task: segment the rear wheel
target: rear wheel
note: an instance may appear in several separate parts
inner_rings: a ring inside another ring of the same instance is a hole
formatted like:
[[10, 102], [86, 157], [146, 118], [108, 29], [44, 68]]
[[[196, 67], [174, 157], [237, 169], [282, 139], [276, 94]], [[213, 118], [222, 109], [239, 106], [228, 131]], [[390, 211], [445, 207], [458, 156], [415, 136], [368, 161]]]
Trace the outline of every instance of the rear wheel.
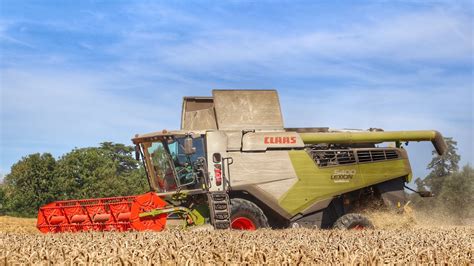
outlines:
[[250, 201], [238, 198], [233, 198], [235, 199], [231, 199], [231, 228], [239, 230], [256, 230], [256, 229], [269, 227], [268, 219], [263, 212], [257, 205]]
[[366, 217], [360, 214], [356, 213], [350, 213], [342, 216], [334, 223], [333, 228], [337, 229], [350, 230], [355, 229], [353, 230], [374, 229], [374, 227], [371, 221]]

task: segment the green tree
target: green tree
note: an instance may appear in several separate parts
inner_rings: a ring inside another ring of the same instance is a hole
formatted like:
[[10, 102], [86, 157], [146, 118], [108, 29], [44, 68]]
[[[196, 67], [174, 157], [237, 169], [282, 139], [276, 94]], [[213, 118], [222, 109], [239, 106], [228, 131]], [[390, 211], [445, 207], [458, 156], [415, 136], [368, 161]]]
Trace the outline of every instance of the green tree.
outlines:
[[108, 152], [111, 158], [117, 165], [117, 170], [119, 174], [124, 172], [136, 170], [140, 164], [135, 160], [134, 155], [135, 149], [131, 146], [127, 146], [123, 144], [116, 143], [110, 142], [104, 142], [100, 144], [100, 148], [105, 151]]
[[132, 195], [144, 193], [149, 189], [144, 169], [133, 157], [134, 148], [126, 145], [109, 142], [104, 142], [98, 147], [75, 149], [64, 155], [56, 161], [51, 154], [33, 154], [23, 158], [11, 167], [11, 173], [5, 177], [4, 184], [0, 184], [0, 214], [4, 213], [12, 215], [27, 216], [34, 216], [41, 205], [58, 200], [91, 198]]
[[447, 212], [451, 214], [460, 221], [474, 215], [474, 208], [471, 206], [474, 202], [474, 170], [471, 166], [467, 165], [463, 167], [462, 172], [457, 172], [450, 175], [444, 180], [442, 189], [438, 198], [440, 205], [444, 207]]
[[426, 168], [432, 171], [423, 179], [419, 179], [415, 180], [416, 185], [417, 183], [418, 190], [424, 190], [428, 189], [436, 195], [439, 195], [443, 186], [443, 183], [446, 177], [458, 171], [459, 169], [459, 165], [460, 157], [457, 153], [457, 142], [450, 138], [445, 138], [447, 146], [446, 152], [442, 155], [438, 155], [437, 152], [433, 150], [432, 153], [435, 156]]
[[83, 148], [79, 149], [75, 149], [61, 157], [58, 161], [58, 166], [55, 174], [57, 175], [60, 181], [59, 185], [61, 193], [57, 199], [78, 199], [94, 197], [108, 196], [112, 196], [114, 187], [113, 181], [116, 172], [116, 168], [112, 160], [106, 157], [100, 149], [96, 148]]
[[61, 199], [74, 199], [104, 197], [132, 195], [142, 193], [147, 190], [147, 185], [146, 176], [136, 160], [132, 157], [133, 147], [108, 142], [104, 142], [98, 147], [75, 149], [59, 159], [56, 174], [61, 181], [61, 195], [59, 195]]
[[5, 188], [4, 184], [0, 182], [0, 215], [4, 215], [6, 211], [5, 198]]
[[103, 142], [99, 148], [104, 151], [104, 155], [112, 160], [117, 170], [116, 174], [120, 179], [121, 185], [117, 195], [133, 195], [142, 193], [149, 190], [149, 187], [145, 170], [140, 163], [136, 160], [134, 154], [136, 149], [132, 146], [128, 146], [123, 144], [108, 142]]
[[4, 209], [7, 214], [26, 216], [34, 216], [39, 207], [55, 199], [57, 179], [54, 174], [56, 167], [56, 161], [52, 155], [48, 153], [41, 154], [37, 153], [23, 158], [12, 166], [10, 174], [6, 175], [3, 186], [4, 196]]

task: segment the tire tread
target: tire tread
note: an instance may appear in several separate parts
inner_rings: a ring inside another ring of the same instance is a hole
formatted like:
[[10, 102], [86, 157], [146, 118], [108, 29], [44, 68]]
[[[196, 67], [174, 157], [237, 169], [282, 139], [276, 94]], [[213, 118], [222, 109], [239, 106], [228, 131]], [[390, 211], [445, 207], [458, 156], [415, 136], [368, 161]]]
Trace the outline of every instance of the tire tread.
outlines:
[[374, 229], [374, 225], [372, 223], [368, 218], [361, 214], [357, 213], [349, 213], [342, 216], [338, 219], [336, 221], [333, 226], [334, 229], [348, 230], [357, 225], [361, 225], [365, 228], [370, 229]]
[[232, 198], [231, 201], [231, 222], [234, 215], [241, 213], [246, 214], [242, 216], [252, 216], [250, 217], [254, 221], [257, 228], [265, 228], [269, 227], [269, 223], [267, 218], [263, 211], [254, 203], [250, 201], [244, 199], [238, 198]]

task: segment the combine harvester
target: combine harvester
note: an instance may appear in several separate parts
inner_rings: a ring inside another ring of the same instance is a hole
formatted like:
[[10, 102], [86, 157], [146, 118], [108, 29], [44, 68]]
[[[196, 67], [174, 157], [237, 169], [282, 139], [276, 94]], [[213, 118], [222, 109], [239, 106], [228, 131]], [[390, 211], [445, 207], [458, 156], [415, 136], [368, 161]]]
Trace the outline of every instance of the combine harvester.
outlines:
[[[158, 132], [135, 136], [132, 140], [136, 148], [136, 158], [143, 161], [151, 191], [142, 195], [122, 197], [59, 201], [40, 207], [37, 226], [41, 232], [111, 231], [146, 230], [160, 231], [169, 226], [181, 225], [186, 227], [210, 224], [217, 229], [237, 229], [252, 230], [265, 227], [280, 228], [292, 227], [345, 228], [363, 228], [372, 227], [371, 221], [357, 213], [370, 203], [381, 202], [394, 208], [403, 207], [406, 202], [404, 191], [405, 184], [411, 180], [412, 173], [407, 153], [400, 143], [411, 141], [431, 141], [439, 154], [443, 154], [447, 148], [442, 135], [436, 131], [398, 131], [388, 132], [378, 129], [364, 131], [346, 130], [331, 130], [327, 128], [284, 128], [277, 91], [271, 90], [213, 90], [213, 97], [184, 97], [182, 111], [181, 130]], [[393, 143], [392, 147], [379, 145], [386, 142]], [[430, 193], [419, 193], [424, 197]]]

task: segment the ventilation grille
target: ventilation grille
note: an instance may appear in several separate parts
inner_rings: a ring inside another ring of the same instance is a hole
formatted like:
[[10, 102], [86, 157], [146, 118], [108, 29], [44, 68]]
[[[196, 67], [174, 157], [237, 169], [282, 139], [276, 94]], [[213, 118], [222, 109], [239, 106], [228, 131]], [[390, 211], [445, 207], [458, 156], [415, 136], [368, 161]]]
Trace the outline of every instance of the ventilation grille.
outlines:
[[385, 160], [398, 159], [399, 157], [398, 153], [394, 150], [360, 150], [362, 151], [357, 151], [358, 161], [361, 162], [369, 162], [380, 161]]
[[358, 150], [357, 155], [358, 159], [356, 161], [355, 155], [353, 150], [310, 150], [309, 152], [315, 162], [321, 167], [333, 166], [340, 165], [348, 164], [369, 162], [373, 162], [387, 160], [396, 159], [400, 158], [399, 154], [395, 150], [373, 149], [371, 150]]
[[314, 161], [318, 163], [318, 165], [322, 167], [326, 166], [341, 165], [354, 163], [356, 162], [354, 154], [354, 152], [350, 150], [317, 150], [315, 151], [311, 151], [311, 155], [312, 155]]

